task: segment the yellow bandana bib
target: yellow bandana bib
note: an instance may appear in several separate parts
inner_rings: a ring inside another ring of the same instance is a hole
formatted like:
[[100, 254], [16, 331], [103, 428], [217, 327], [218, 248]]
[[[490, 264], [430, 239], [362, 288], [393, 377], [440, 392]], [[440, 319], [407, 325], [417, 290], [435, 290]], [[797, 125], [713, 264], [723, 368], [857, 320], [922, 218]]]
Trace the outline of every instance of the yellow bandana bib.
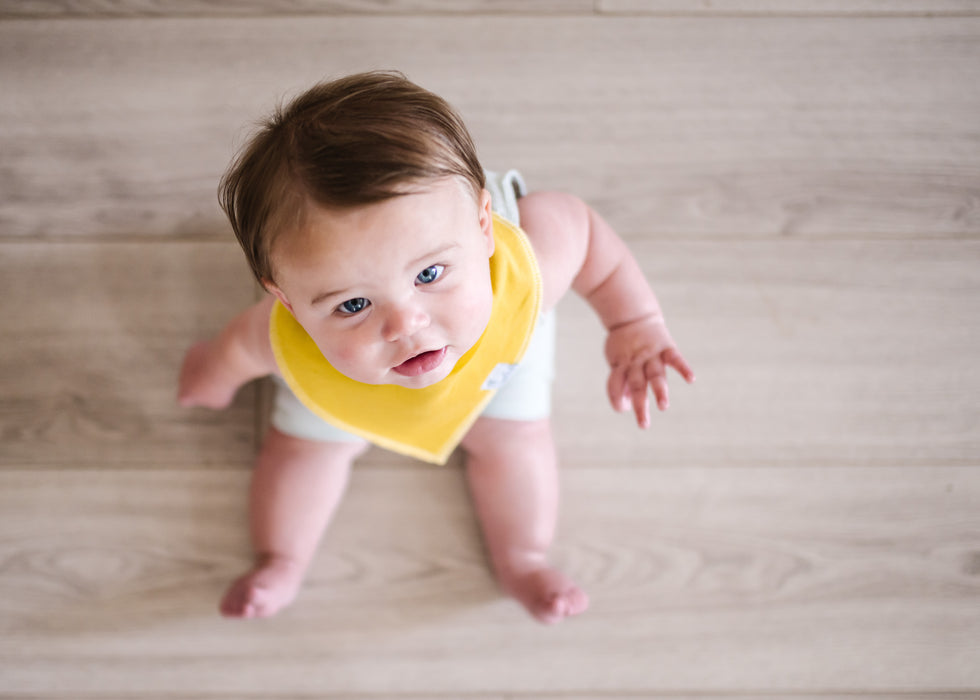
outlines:
[[270, 321], [270, 338], [279, 370], [292, 391], [305, 406], [327, 422], [385, 448], [420, 459], [441, 464], [445, 462], [507, 376], [510, 368], [522, 359], [536, 325], [541, 305], [541, 277], [530, 243], [520, 229], [494, 213], [495, 251], [489, 262], [494, 298], [490, 320], [480, 340], [460, 359], [448, 377], [434, 385], [417, 390], [393, 385], [371, 385], [353, 381], [332, 367], [303, 328], [279, 301], [274, 305]]

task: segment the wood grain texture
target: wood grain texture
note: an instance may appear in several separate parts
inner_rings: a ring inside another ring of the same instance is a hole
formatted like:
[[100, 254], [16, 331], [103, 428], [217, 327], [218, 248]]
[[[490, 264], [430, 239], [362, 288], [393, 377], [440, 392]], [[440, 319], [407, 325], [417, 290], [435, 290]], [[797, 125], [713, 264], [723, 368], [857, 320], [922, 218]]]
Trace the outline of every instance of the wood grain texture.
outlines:
[[176, 382], [182, 354], [191, 343], [211, 335], [252, 300], [255, 291], [237, 245], [229, 243], [185, 243], [172, 245], [133, 243], [21, 243], [0, 245], [0, 296], [3, 312], [0, 364], [0, 468], [20, 465], [92, 467], [156, 465], [165, 454], [172, 465], [200, 467], [237, 460], [247, 467], [254, 452], [255, 401], [253, 388], [244, 391], [226, 412], [177, 409]]
[[15, 0], [0, 0], [0, 18], [183, 17], [258, 17], [298, 15], [547, 15], [593, 14], [596, 0], [217, 0], [31, 0], [27, 2]]
[[797, 15], [808, 16], [867, 16], [875, 17], [905, 15], [921, 16], [958, 15], [971, 16], [980, 14], [980, 4], [975, 0], [690, 0], [596, 0], [597, 11], [605, 13], [626, 14], [700, 15], [773, 16]]
[[443, 14], [517, 15], [622, 14], [645, 15], [750, 15], [783, 16], [787, 15], [876, 16], [914, 15], [923, 16], [980, 14], [977, 0], [630, 0], [221, 0], [65, 0], [1, 0], [0, 18], [133, 17], [228, 17], [306, 15], [420, 15]]
[[277, 101], [323, 78], [371, 68], [397, 68], [455, 103], [467, 118], [487, 167], [519, 167], [534, 189], [570, 189], [596, 205], [624, 233], [660, 237], [818, 236], [823, 237], [974, 237], [980, 229], [980, 149], [976, 149], [980, 91], [973, 76], [980, 59], [980, 18], [805, 19], [510, 17], [305, 18], [44, 21], [0, 21], [0, 78], [8, 88], [0, 97], [0, 145], [6, 165], [0, 173], [0, 236], [128, 235], [221, 236], [228, 230], [215, 204], [215, 182], [251, 125]]
[[[555, 421], [564, 462], [569, 469], [591, 463], [652, 468], [679, 466], [966, 466], [980, 454], [980, 376], [973, 361], [980, 338], [980, 244], [970, 241], [919, 242], [767, 241], [686, 243], [633, 240], [631, 245], [660, 297], [676, 338], [700, 377], [692, 387], [671, 376], [672, 409], [656, 417], [649, 432], [637, 431], [631, 416], [615, 414], [607, 404], [601, 327], [585, 304], [573, 298], [563, 303], [559, 317], [558, 378], [554, 390]], [[226, 412], [180, 409], [173, 403], [177, 371], [185, 346], [212, 333], [252, 300], [253, 286], [234, 244], [156, 243], [0, 244], [0, 296], [7, 299], [43, 279], [45, 288], [30, 305], [9, 306], [3, 330], [11, 340], [1, 345], [0, 414], [4, 419], [0, 466], [75, 464], [79, 466], [199, 465], [239, 460], [244, 469], [252, 462], [256, 413], [252, 387]], [[378, 450], [365, 459], [366, 465], [386, 465], [394, 458]]]
[[592, 593], [590, 615], [556, 628], [540, 628], [497, 592], [487, 571], [460, 471], [425, 468], [359, 471], [298, 604], [273, 622], [240, 625], [218, 619], [213, 606], [225, 581], [247, 562], [244, 521], [245, 475], [240, 471], [10, 471], [0, 474], [0, 548], [4, 693], [66, 698], [65, 692], [122, 694], [157, 687], [179, 694], [246, 694], [250, 697], [381, 695], [571, 693], [611, 694], [761, 692], [937, 691], [979, 687], [980, 473], [977, 468], [893, 469], [764, 469], [635, 471], [598, 466], [565, 474], [565, 509], [556, 556]]

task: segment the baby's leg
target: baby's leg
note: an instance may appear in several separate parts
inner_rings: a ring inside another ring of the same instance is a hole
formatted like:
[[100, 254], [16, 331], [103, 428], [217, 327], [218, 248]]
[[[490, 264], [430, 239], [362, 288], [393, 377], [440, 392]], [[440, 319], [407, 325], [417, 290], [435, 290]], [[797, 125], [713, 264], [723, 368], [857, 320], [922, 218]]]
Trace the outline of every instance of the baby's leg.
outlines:
[[318, 442], [291, 437], [270, 427], [257, 460], [250, 490], [250, 522], [252, 538], [257, 557], [255, 566], [231, 584], [220, 605], [221, 613], [229, 617], [267, 617], [293, 602], [321, 536], [344, 492], [353, 459], [367, 447], [363, 442]]
[[525, 606], [536, 619], [549, 624], [585, 611], [589, 599], [573, 582], [548, 564], [547, 553], [553, 539], [557, 521], [558, 497], [557, 461], [549, 420], [519, 421], [483, 417], [477, 421], [462, 444], [468, 453], [467, 471], [470, 488], [498, 580], [503, 588]]

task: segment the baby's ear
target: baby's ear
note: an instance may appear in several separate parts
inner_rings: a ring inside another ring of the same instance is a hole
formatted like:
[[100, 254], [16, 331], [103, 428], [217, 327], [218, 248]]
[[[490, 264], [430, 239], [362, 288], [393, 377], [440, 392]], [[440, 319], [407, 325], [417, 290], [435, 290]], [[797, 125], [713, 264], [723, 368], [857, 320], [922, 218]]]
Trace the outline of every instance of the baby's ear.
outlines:
[[266, 291], [272, 294], [293, 314], [293, 308], [288, 299], [282, 290], [270, 280], [263, 279], [262, 284]]
[[495, 248], [493, 232], [493, 225], [492, 204], [490, 192], [485, 188], [482, 192], [480, 200], [480, 219], [481, 231], [487, 240], [488, 250], [488, 257], [492, 256]]

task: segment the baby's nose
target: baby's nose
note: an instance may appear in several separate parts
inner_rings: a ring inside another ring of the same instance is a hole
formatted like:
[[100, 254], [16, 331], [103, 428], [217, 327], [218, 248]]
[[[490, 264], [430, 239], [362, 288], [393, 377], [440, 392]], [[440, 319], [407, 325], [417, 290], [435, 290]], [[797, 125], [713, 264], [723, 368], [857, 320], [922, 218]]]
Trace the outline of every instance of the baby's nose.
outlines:
[[403, 305], [394, 308], [386, 315], [383, 336], [387, 341], [392, 342], [409, 336], [429, 326], [430, 319], [425, 310], [416, 305]]

